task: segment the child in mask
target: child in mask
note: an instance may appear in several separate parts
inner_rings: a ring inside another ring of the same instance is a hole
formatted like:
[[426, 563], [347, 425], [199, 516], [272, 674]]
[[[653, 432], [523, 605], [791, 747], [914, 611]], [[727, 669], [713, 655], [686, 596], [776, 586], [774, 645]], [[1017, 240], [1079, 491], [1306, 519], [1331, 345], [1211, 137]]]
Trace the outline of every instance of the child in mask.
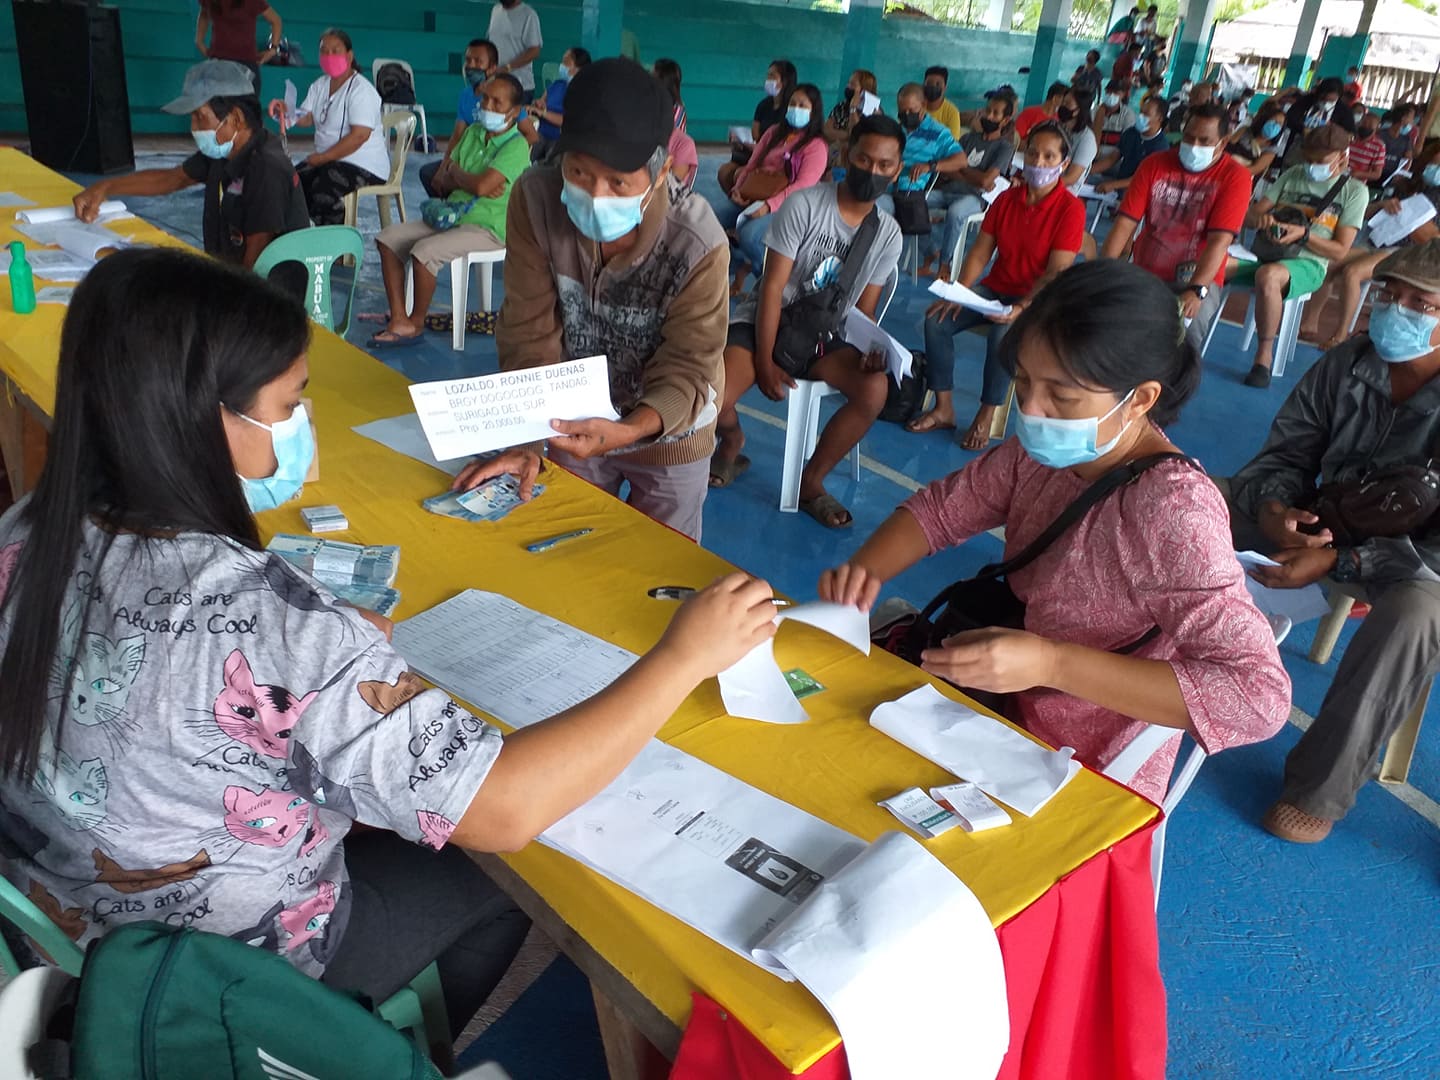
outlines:
[[[1184, 730], [1209, 753], [1264, 739], [1283, 727], [1290, 711], [1290, 687], [1269, 624], [1252, 603], [1232, 550], [1227, 509], [1217, 486], [1193, 463], [1178, 457], [1162, 459], [1095, 506], [1007, 582], [1024, 607], [1023, 630], [993, 626], [959, 634], [924, 652], [923, 668], [962, 687], [1003, 696], [1006, 715], [1052, 745], [1074, 747], [1078, 758], [1101, 770], [1151, 724], [1176, 731], [1141, 767], [1129, 783], [1144, 796], [1162, 799]], [[1016, 384], [1016, 436], [912, 497], [846, 562], [820, 577], [820, 598], [871, 610], [884, 584], [927, 556], [1003, 525], [1006, 558], [1017, 556], [1095, 481], [1113, 470], [1177, 451], [1159, 425], [1172, 422], [1201, 379], [1199, 355], [1184, 341], [1175, 295], [1154, 276], [1130, 264], [1107, 259], [1074, 266], [1041, 291], [1007, 334], [1002, 351]]]

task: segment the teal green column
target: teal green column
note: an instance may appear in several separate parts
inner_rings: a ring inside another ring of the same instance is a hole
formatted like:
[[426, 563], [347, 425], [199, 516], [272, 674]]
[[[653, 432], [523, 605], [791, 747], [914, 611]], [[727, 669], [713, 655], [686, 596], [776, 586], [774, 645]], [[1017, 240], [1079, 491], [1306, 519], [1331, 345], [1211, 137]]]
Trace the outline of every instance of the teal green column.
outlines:
[[1318, 19], [1321, 8], [1321, 0], [1304, 0], [1303, 6], [1282, 85], [1287, 86], [1298, 86], [1305, 85], [1302, 81], [1309, 70], [1313, 57]]
[[1201, 77], [1207, 58], [1206, 52], [1214, 21], [1216, 0], [1190, 0], [1185, 15], [1170, 67], [1169, 84], [1173, 89], [1187, 80], [1196, 81]]
[[[884, 0], [851, 0], [846, 19], [846, 29], [841, 58], [840, 77], [842, 81], [836, 90], [843, 88], [851, 73], [857, 69], [875, 71], [877, 64], [877, 46], [881, 33], [884, 14]], [[892, 101], [886, 111], [893, 109]]]
[[1060, 77], [1062, 69], [1062, 57], [1068, 37], [1068, 28], [1074, 0], [1044, 0], [1030, 66], [1030, 72], [1023, 104], [1028, 106], [1043, 101], [1046, 89]]
[[624, 0], [583, 0], [581, 11], [581, 40], [584, 47], [596, 58], [616, 56], [621, 54], [624, 13]]
[[1367, 33], [1350, 36], [1330, 36], [1326, 41], [1321, 56], [1316, 65], [1316, 79], [1332, 76], [1342, 78], [1350, 67], [1362, 68], [1367, 55], [1372, 36]]

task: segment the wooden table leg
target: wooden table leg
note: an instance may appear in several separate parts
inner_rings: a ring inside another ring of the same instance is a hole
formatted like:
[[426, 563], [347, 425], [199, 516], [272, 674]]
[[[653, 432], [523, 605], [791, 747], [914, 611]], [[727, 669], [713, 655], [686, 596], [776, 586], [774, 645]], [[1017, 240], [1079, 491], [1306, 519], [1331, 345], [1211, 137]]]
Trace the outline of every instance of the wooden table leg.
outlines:
[[34, 488], [44, 463], [49, 435], [31, 405], [6, 381], [0, 388], [0, 458], [3, 462], [10, 486], [12, 499], [16, 500]]
[[610, 1080], [664, 1080], [670, 1070], [670, 1063], [596, 984], [592, 983], [591, 989]]

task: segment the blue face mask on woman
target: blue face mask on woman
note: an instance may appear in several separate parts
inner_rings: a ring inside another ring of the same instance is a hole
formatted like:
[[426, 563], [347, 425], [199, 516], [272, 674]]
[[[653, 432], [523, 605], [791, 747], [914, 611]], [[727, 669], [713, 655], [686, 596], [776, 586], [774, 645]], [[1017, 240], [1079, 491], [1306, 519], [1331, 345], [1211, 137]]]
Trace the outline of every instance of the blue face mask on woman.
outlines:
[[1261, 133], [1264, 138], [1268, 140], [1272, 140], [1278, 137], [1281, 133], [1283, 129], [1282, 123], [1276, 119], [1272, 119], [1265, 122], [1261, 128]]
[[1422, 175], [1425, 185], [1431, 187], [1440, 186], [1440, 163], [1434, 163], [1424, 167]]
[[1080, 419], [1065, 419], [1028, 415], [1022, 409], [1015, 413], [1017, 437], [1026, 453], [1037, 462], [1051, 468], [1067, 468], [1097, 460], [1113, 450], [1130, 425], [1126, 423], [1115, 436], [1102, 446], [1097, 446], [1099, 424], [1111, 416], [1130, 400], [1134, 393], [1133, 389], [1103, 416]]
[[266, 424], [235, 411], [238, 418], [270, 432], [278, 467], [269, 477], [259, 478], [239, 477], [250, 511], [257, 512], [275, 508], [292, 498], [300, 491], [314, 458], [315, 446], [306, 408], [298, 404], [288, 419], [274, 424]]
[[623, 237], [641, 224], [645, 206], [645, 195], [626, 197], [596, 197], [566, 179], [562, 192], [561, 199], [572, 222], [583, 235], [598, 243], [608, 243]]
[[1434, 350], [1431, 340], [1440, 319], [1433, 315], [1424, 315], [1394, 303], [1375, 303], [1369, 322], [1369, 337], [1378, 355], [1387, 363], [1401, 363], [1427, 355]]
[[792, 128], [799, 130], [806, 128], [810, 121], [811, 115], [811, 109], [793, 106], [788, 108], [785, 115], [787, 124]]

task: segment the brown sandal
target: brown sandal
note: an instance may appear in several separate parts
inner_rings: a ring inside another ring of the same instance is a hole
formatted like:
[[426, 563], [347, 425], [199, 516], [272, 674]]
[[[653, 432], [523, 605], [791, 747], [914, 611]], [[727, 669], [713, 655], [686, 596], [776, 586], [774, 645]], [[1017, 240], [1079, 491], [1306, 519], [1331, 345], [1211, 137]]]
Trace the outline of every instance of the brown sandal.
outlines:
[[847, 529], [853, 525], [853, 517], [848, 509], [834, 496], [827, 492], [811, 500], [801, 500], [798, 505], [799, 509], [828, 529]]
[[1293, 843], [1305, 844], [1321, 842], [1329, 835], [1333, 827], [1333, 822], [1308, 814], [1289, 803], [1277, 802], [1267, 812], [1262, 821], [1262, 826], [1273, 835]]

